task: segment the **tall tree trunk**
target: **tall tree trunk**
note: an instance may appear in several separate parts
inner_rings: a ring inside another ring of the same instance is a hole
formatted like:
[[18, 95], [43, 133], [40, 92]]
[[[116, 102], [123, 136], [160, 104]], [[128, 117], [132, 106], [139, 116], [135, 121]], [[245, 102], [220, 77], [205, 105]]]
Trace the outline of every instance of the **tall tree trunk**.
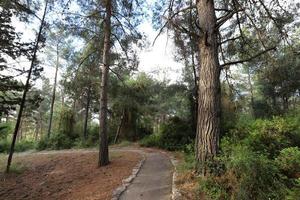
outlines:
[[125, 116], [125, 109], [123, 109], [121, 118], [120, 123], [117, 130], [114, 141], [114, 143], [115, 145], [117, 141], [120, 134], [121, 128], [122, 128]]
[[199, 79], [198, 114], [196, 144], [196, 169], [198, 173], [207, 174], [208, 164], [215, 157], [218, 151], [219, 136], [220, 130], [220, 79], [219, 81], [220, 73], [220, 69], [218, 57], [217, 35], [218, 31], [216, 28], [216, 17], [214, 7], [214, 0], [197, 0], [197, 6], [199, 25], [202, 33], [199, 39], [200, 62]]
[[290, 98], [287, 97], [282, 97], [283, 111], [286, 112], [288, 111], [289, 107], [289, 103], [288, 99]]
[[105, 4], [106, 10], [106, 15], [104, 23], [104, 41], [103, 56], [102, 71], [101, 76], [102, 74], [101, 81], [100, 103], [100, 110], [99, 119], [100, 123], [99, 144], [99, 157], [98, 166], [104, 166], [108, 164], [109, 162], [108, 144], [107, 127], [107, 96], [108, 84], [109, 62], [110, 47], [111, 37], [111, 17], [112, 7], [111, 0], [106, 0]]
[[17, 137], [17, 141], [21, 141], [23, 137], [23, 126], [22, 128], [23, 124], [23, 120], [21, 117], [19, 128]]
[[52, 125], [53, 114], [55, 98], [56, 94], [57, 77], [59, 64], [59, 52], [58, 47], [59, 49], [59, 44], [57, 44], [57, 50], [56, 48], [57, 57], [56, 64], [55, 75], [53, 89], [52, 93], [52, 97], [50, 111], [49, 125], [48, 126], [47, 136], [50, 137]]
[[48, 1], [46, 1], [42, 19], [38, 34], [37, 39], [35, 43], [34, 50], [32, 58], [31, 63], [28, 74], [23, 93], [19, 111], [15, 127], [13, 134], [12, 142], [9, 154], [7, 163], [6, 172], [9, 173], [11, 163], [14, 151], [15, 144], [22, 116], [23, 110], [25, 106], [26, 96], [29, 89], [30, 83], [30, 81], [32, 73], [36, 59], [36, 56], [38, 48], [39, 43], [41, 39], [42, 33], [43, 28], [46, 14], [47, 13]]
[[251, 80], [251, 75], [250, 70], [248, 65], [247, 67], [247, 77], [250, 91], [251, 99], [251, 115], [254, 116], [254, 97], [253, 86]]
[[84, 130], [84, 134], [83, 135], [85, 140], [87, 140], [88, 136], [87, 134], [88, 122], [89, 113], [90, 101], [91, 97], [90, 99], [91, 93], [91, 87], [89, 84], [88, 88], [87, 93], [86, 105], [85, 112]]

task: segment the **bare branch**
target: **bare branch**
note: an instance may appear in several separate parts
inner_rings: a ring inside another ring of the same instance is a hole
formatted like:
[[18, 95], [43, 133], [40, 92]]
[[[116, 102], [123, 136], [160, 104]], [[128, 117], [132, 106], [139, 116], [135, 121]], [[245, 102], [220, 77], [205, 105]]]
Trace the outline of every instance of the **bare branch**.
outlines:
[[250, 57], [243, 60], [234, 61], [226, 63], [220, 65], [220, 66], [223, 70], [226, 66], [227, 69], [230, 65], [234, 65], [243, 63], [248, 62], [254, 59], [255, 58], [256, 58], [272, 50], [276, 50], [276, 47], [270, 47], [272, 48], [265, 49], [265, 50], [258, 53]]
[[240, 12], [244, 10], [245, 9], [240, 9], [238, 10], [234, 10], [230, 12], [229, 12], [223, 16], [219, 18], [217, 23], [216, 26], [217, 30], [219, 28], [226, 22], [230, 19], [231, 19], [234, 14]]

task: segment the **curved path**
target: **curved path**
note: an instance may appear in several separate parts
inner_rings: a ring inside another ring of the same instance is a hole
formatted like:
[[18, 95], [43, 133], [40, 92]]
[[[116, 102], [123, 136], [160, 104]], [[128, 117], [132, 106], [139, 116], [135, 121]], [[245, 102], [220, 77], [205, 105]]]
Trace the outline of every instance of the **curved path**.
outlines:
[[137, 176], [120, 197], [120, 200], [170, 200], [172, 191], [172, 180], [173, 166], [168, 156], [158, 151], [150, 151], [152, 152], [143, 151], [146, 159], [144, 163]]

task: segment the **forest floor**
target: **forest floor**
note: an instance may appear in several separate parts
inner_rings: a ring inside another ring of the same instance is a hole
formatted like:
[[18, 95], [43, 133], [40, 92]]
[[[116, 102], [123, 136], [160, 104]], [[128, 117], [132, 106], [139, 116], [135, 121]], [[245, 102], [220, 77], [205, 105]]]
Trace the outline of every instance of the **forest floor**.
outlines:
[[111, 199], [112, 194], [114, 189], [118, 187], [122, 182], [122, 180], [131, 175], [133, 167], [143, 158], [138, 152], [120, 151], [111, 151], [110, 156], [111, 163], [108, 166], [99, 168], [97, 166], [98, 154], [96, 150], [64, 150], [62, 151], [54, 151], [34, 153], [25, 153], [15, 154], [14, 160], [11, 169], [12, 173], [8, 174], [3, 173], [5, 167], [7, 155], [0, 155], [0, 199], [10, 200], [27, 199], [33, 200], [38, 199], [48, 200], [49, 199], [87, 199], [91, 200], [93, 199], [102, 200]]

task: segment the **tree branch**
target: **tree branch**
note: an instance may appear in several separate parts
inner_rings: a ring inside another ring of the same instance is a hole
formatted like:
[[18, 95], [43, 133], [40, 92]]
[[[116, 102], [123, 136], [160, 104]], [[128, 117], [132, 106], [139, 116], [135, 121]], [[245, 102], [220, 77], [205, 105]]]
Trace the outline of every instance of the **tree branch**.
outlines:
[[265, 50], [258, 53], [248, 58], [242, 60], [234, 61], [222, 64], [220, 66], [222, 69], [226, 67], [227, 66], [239, 64], [251, 61], [252, 60], [255, 58], [256, 58], [272, 50], [276, 50], [276, 47], [270, 47], [272, 48], [265, 49]]

